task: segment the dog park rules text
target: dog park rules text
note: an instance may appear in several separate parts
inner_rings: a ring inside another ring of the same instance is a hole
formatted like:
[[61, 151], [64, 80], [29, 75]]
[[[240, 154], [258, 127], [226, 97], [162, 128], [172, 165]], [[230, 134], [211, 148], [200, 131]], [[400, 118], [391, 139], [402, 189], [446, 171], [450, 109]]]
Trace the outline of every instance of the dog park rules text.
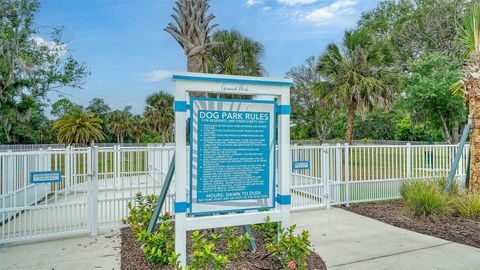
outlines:
[[269, 198], [269, 160], [270, 124], [272, 116], [267, 112], [226, 111], [206, 110], [198, 110], [198, 159], [197, 198], [198, 202], [206, 202]]

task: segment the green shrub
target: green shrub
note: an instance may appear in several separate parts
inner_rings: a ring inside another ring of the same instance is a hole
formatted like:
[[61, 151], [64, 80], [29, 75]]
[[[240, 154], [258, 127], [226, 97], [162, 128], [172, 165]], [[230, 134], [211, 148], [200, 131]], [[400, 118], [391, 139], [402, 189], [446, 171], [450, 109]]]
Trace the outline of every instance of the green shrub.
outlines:
[[154, 211], [158, 198], [155, 194], [143, 196], [140, 192], [136, 194], [134, 203], [130, 202], [129, 201], [128, 206], [129, 214], [127, 218], [122, 219], [123, 224], [130, 224], [132, 231], [137, 232], [140, 230], [146, 230]]
[[153, 263], [159, 265], [166, 265], [168, 264], [176, 266], [178, 263], [178, 256], [175, 252], [175, 247], [173, 226], [172, 221], [168, 215], [163, 215], [162, 220], [155, 233], [151, 234], [147, 231], [143, 229], [138, 230], [137, 234], [137, 238], [142, 244], [142, 249], [145, 255], [148, 262]]
[[224, 234], [223, 236], [227, 243], [227, 255], [229, 259], [237, 259], [241, 251], [244, 251], [249, 249], [249, 242], [251, 238], [251, 236], [247, 234], [247, 235], [241, 234], [243, 235], [238, 235], [235, 233], [236, 231], [235, 227], [226, 227], [224, 230]]
[[286, 229], [281, 229], [279, 233], [278, 239], [272, 242], [266, 244], [267, 250], [273, 254], [283, 265], [285, 269], [298, 269], [300, 270], [308, 268], [307, 259], [308, 255], [310, 254], [311, 244], [309, 240], [309, 235], [308, 231], [303, 231], [300, 235], [295, 235], [294, 232], [296, 225], [292, 225], [292, 226]]
[[480, 194], [478, 193], [464, 193], [466, 194], [459, 195], [455, 197], [452, 201], [453, 209], [454, 207], [455, 212], [464, 217], [474, 219], [480, 219]]
[[257, 224], [256, 224], [252, 226], [255, 230], [259, 231], [263, 234], [267, 241], [271, 242], [275, 240], [276, 240], [280, 227], [280, 223], [276, 222], [271, 222], [269, 217], [268, 215], [265, 219], [265, 223]]
[[209, 238], [206, 232], [202, 233], [198, 231], [194, 231], [192, 234], [192, 244], [193, 250], [192, 257], [187, 268], [187, 269], [204, 270], [215, 269], [213, 270], [225, 269], [224, 267], [228, 261], [228, 257], [226, 255], [217, 253], [216, 250], [216, 244], [220, 239], [220, 235], [213, 233], [209, 234]]
[[404, 182], [401, 187], [401, 195], [405, 200], [408, 207], [416, 216], [427, 216], [439, 214], [442, 214], [448, 211], [448, 197], [443, 192], [439, 185], [431, 181], [419, 180]]

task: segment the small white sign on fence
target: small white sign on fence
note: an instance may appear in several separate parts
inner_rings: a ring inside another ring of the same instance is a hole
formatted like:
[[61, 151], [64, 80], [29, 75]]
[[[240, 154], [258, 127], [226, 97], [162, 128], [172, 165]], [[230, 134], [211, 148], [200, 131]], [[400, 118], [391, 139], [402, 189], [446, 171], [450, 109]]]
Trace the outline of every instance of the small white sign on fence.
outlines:
[[48, 183], [57, 182], [61, 182], [61, 171], [34, 171], [30, 172], [30, 183], [33, 184]]
[[[174, 73], [173, 78], [176, 90], [174, 107], [175, 111], [175, 168], [182, 168], [188, 163], [186, 151], [186, 126], [187, 110], [190, 110], [190, 174], [188, 178], [185, 170], [179, 169], [175, 171], [176, 192], [175, 196], [175, 248], [183, 267], [186, 262], [186, 232], [192, 230], [263, 223], [268, 215], [272, 221], [279, 221], [284, 227], [289, 225], [290, 197], [289, 177], [291, 172], [289, 131], [290, 125], [290, 97], [289, 88], [294, 84], [291, 80], [256, 77], [233, 76], [193, 73]], [[190, 92], [220, 94], [239, 94], [253, 99], [190, 98]], [[255, 96], [270, 96], [271, 100], [256, 100]], [[275, 149], [278, 136], [278, 163], [276, 162]], [[187, 191], [187, 178], [191, 181]], [[278, 168], [278, 180], [274, 174]], [[223, 215], [211, 215], [222, 211]]]

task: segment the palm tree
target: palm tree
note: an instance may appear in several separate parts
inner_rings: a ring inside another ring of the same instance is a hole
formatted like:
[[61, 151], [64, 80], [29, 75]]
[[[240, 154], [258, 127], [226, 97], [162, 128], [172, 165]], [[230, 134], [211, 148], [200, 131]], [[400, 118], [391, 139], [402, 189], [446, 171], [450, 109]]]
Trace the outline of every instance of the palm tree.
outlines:
[[131, 134], [134, 138], [135, 137], [137, 145], [139, 142], [140, 144], [140, 140], [144, 133], [144, 120], [141, 115], [134, 115], [131, 120], [132, 125], [131, 128]]
[[480, 191], [480, 4], [477, 2], [465, 16], [463, 19], [463, 30], [461, 33], [461, 40], [466, 49], [464, 55], [466, 58], [464, 69], [464, 75], [463, 80], [453, 87], [457, 89], [463, 87], [464, 92], [468, 108], [469, 108], [469, 118], [473, 120], [472, 126], [473, 126], [470, 136], [471, 158], [471, 165], [470, 190]]
[[74, 107], [63, 116], [55, 122], [53, 127], [57, 134], [58, 141], [61, 143], [70, 144], [72, 143], [86, 145], [95, 141], [100, 141], [104, 139], [105, 135], [102, 131], [102, 120], [94, 113], [86, 111], [82, 108]]
[[265, 73], [261, 62], [261, 58], [264, 52], [264, 48], [262, 44], [250, 38], [244, 36], [239, 32], [235, 30], [221, 30], [214, 33], [212, 39], [217, 45], [208, 51], [207, 56], [207, 60], [210, 73], [251, 76], [261, 76]]
[[187, 70], [190, 72], [207, 72], [207, 68], [204, 59], [206, 51], [216, 44], [210, 41], [210, 33], [218, 24], [209, 25], [211, 21], [216, 17], [212, 14], [207, 16], [206, 14], [210, 6], [207, 0], [177, 0], [176, 5], [173, 9], [176, 13], [171, 15], [177, 25], [170, 23], [168, 25], [164, 30], [172, 35], [180, 45], [182, 47], [187, 58]]
[[378, 40], [372, 35], [365, 31], [347, 31], [344, 36], [342, 49], [335, 44], [328, 45], [326, 51], [321, 57], [317, 69], [324, 80], [316, 86], [319, 93], [323, 93], [322, 98], [324, 102], [333, 102], [338, 105], [343, 104], [347, 105], [347, 128], [345, 137], [347, 143], [351, 144], [352, 140], [353, 130], [355, 115], [358, 109], [360, 113], [365, 114], [373, 109], [375, 105], [386, 109], [390, 107], [392, 103], [394, 95], [400, 83], [400, 73], [395, 69], [396, 56], [392, 47], [388, 41], [384, 40]]
[[130, 135], [132, 128], [132, 123], [130, 117], [130, 113], [126, 110], [115, 110], [107, 115], [107, 127], [110, 133], [116, 135], [117, 139], [117, 143], [123, 144], [124, 141], [124, 137]]
[[174, 99], [173, 96], [165, 92], [162, 91], [151, 95], [147, 97], [145, 110], [144, 115], [145, 120], [148, 126], [160, 134], [161, 134], [163, 143], [167, 142], [168, 135], [173, 126], [174, 119], [173, 104]]

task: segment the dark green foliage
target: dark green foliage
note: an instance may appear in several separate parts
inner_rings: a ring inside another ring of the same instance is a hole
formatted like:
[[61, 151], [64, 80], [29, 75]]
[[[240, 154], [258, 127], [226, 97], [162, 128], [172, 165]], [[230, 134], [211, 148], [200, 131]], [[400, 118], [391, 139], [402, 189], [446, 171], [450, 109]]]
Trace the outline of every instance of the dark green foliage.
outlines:
[[39, 9], [39, 3], [35, 1], [20, 0], [22, 1], [5, 0], [0, 2], [0, 130], [0, 143], [39, 142], [38, 134], [32, 133], [28, 136], [25, 124], [29, 125], [35, 104], [42, 106], [47, 97], [47, 93], [64, 88], [79, 88], [83, 83], [83, 79], [89, 74], [85, 67], [72, 57], [66, 49], [66, 45], [62, 37], [62, 29], [55, 29], [47, 41], [53, 42], [54, 46], [48, 46], [45, 40], [40, 38], [34, 22]]
[[459, 124], [465, 120], [467, 112], [463, 98], [453, 94], [450, 90], [450, 86], [459, 80], [461, 72], [459, 63], [445, 54], [438, 53], [424, 55], [410, 64], [411, 76], [409, 76], [405, 91], [407, 95], [407, 103], [413, 119], [420, 122], [431, 124], [434, 128], [443, 132], [444, 136], [449, 142], [454, 142], [453, 138], [459, 136]]
[[240, 252], [244, 251], [249, 249], [249, 241], [251, 238], [251, 236], [247, 234], [245, 235], [238, 235], [235, 233], [236, 231], [235, 227], [226, 227], [223, 231], [222, 238], [226, 239], [228, 250], [227, 255], [229, 259], [237, 259]]
[[134, 203], [130, 202], [128, 204], [129, 215], [126, 219], [122, 219], [124, 224], [130, 224], [131, 228], [135, 232], [142, 230], [146, 230], [153, 214], [154, 209], [159, 196], [153, 195], [147, 195], [145, 196], [140, 193], [137, 193]]
[[297, 225], [293, 225], [288, 228], [280, 230], [277, 238], [270, 242], [266, 244], [266, 249], [274, 255], [283, 264], [285, 269], [299, 269], [301, 270], [308, 269], [307, 258], [311, 251], [311, 244], [309, 240], [309, 235], [308, 231], [302, 231], [302, 233], [298, 235], [295, 235], [294, 231]]
[[193, 252], [192, 257], [188, 264], [191, 269], [206, 270], [213, 269], [215, 270], [224, 269], [224, 267], [228, 261], [227, 255], [218, 253], [215, 246], [220, 240], [220, 234], [203, 232], [197, 231], [192, 232], [192, 242]]
[[151, 234], [146, 230], [142, 228], [137, 233], [137, 238], [142, 244], [142, 248], [147, 260], [151, 263], [159, 265], [178, 265], [178, 256], [175, 252], [175, 246], [174, 233], [171, 216], [167, 215], [162, 216], [162, 221], [155, 232]]

